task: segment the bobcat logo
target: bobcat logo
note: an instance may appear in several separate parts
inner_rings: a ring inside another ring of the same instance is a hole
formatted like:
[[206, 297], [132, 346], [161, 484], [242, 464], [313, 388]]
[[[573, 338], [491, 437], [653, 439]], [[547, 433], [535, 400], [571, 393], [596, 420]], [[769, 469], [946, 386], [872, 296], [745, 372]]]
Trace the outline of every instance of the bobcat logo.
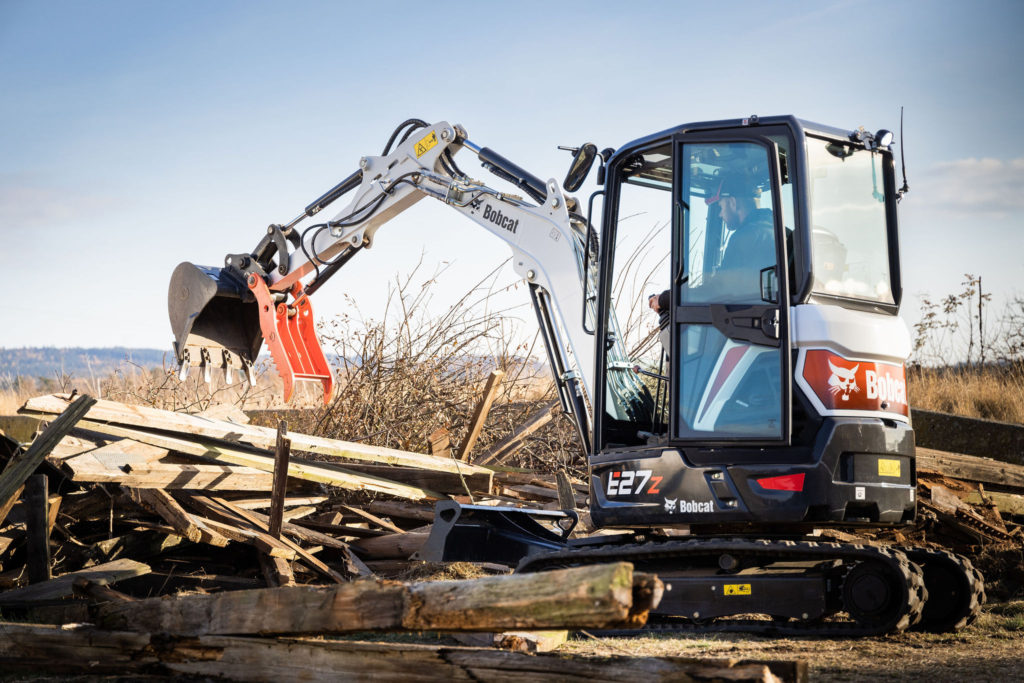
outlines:
[[830, 360], [828, 363], [832, 373], [828, 381], [829, 390], [833, 395], [837, 395], [841, 393], [841, 400], [845, 401], [849, 400], [850, 393], [855, 393], [861, 391], [856, 382], [855, 374], [859, 366], [859, 364], [850, 369], [837, 367]]
[[670, 499], [664, 498], [664, 506], [665, 512], [669, 513], [673, 513], [675, 512], [678, 499]]

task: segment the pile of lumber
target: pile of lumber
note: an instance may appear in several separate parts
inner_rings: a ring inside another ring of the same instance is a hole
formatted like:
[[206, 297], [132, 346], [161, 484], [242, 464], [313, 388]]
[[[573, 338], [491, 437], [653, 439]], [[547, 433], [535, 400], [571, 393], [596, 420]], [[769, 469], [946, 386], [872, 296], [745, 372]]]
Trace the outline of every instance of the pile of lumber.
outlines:
[[[455, 456], [437, 434], [432, 441], [436, 454], [415, 453], [317, 437], [251, 425], [241, 413], [227, 420], [104, 401], [54, 395], [29, 399], [20, 413], [52, 422], [46, 433], [36, 438], [28, 452], [12, 457], [9, 484], [0, 494], [0, 587], [33, 577], [31, 567], [39, 563], [63, 574], [124, 557], [142, 561], [159, 556], [160, 564], [143, 583], [160, 592], [182, 588], [243, 588], [263, 584], [286, 585], [318, 579], [339, 582], [395, 567], [394, 559], [407, 559], [426, 539], [435, 501], [454, 497], [466, 502], [558, 507], [557, 484], [532, 473], [484, 467]], [[583, 504], [585, 486], [579, 482], [569, 484], [572, 505]], [[31, 526], [45, 542], [31, 543]], [[31, 524], [32, 517], [42, 515], [47, 523]], [[41, 467], [45, 475], [27, 476]], [[348, 492], [348, 504], [338, 493]]]
[[[511, 575], [505, 567], [482, 565], [473, 579], [403, 582], [380, 578], [391, 570], [414, 565], [407, 559], [425, 541], [435, 501], [446, 499], [553, 507], [582, 504], [584, 487], [561, 476], [561, 487], [537, 474], [494, 467], [494, 450], [484, 455], [493, 466], [474, 464], [467, 448], [451, 454], [442, 434], [432, 435], [432, 455], [400, 451], [253, 426], [241, 414], [187, 415], [78, 396], [51, 395], [29, 400], [21, 411], [46, 425], [26, 447], [5, 439], [0, 484], [0, 662], [6, 671], [103, 674], [192, 674], [242, 680], [372, 678], [407, 680], [412, 671], [425, 678], [504, 680], [528, 678], [579, 679], [612, 675], [658, 679], [805, 680], [806, 663], [644, 657], [526, 656], [562, 643], [569, 629], [637, 628], [661, 598], [661, 581], [621, 563], [555, 571], [537, 575]], [[466, 633], [458, 641], [506, 648], [323, 640], [358, 632], [364, 639], [379, 631]]]

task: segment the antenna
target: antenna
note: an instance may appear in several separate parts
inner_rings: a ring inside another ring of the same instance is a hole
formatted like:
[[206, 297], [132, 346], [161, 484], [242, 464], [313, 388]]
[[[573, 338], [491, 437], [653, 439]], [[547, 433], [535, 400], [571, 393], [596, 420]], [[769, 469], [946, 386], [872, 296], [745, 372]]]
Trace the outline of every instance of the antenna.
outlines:
[[897, 200], [901, 199], [909, 190], [906, 174], [905, 152], [904, 139], [903, 116], [904, 109], [901, 105], [900, 124], [900, 143], [901, 161], [903, 181], [902, 187], [897, 191]]

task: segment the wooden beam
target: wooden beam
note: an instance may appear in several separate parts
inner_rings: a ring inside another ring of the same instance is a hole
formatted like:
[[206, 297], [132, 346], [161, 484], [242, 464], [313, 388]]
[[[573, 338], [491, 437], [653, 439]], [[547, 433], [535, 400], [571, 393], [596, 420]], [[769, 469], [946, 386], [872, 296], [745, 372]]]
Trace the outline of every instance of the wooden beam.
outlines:
[[[240, 424], [140, 406], [100, 400], [89, 411], [88, 419], [92, 422], [117, 424], [152, 430], [164, 430], [197, 437], [203, 437], [237, 443], [244, 443], [264, 449], [273, 449], [276, 442], [276, 429]], [[455, 463], [451, 460], [429, 455], [295, 433], [291, 435], [292, 448], [296, 450], [351, 459], [457, 472], [460, 465], [464, 470], [468, 465]], [[66, 408], [67, 400], [60, 396], [52, 395], [30, 399], [19, 412], [31, 414], [59, 413]]]
[[460, 446], [458, 454], [459, 460], [466, 462], [482, 430], [497, 392], [500, 388], [500, 383], [505, 373], [500, 370], [495, 370], [490, 373], [481, 396], [470, 419], [467, 435]]
[[27, 577], [30, 584], [34, 584], [51, 580], [51, 557], [49, 544], [50, 534], [48, 501], [48, 477], [44, 474], [31, 475], [25, 484], [25, 491], [27, 550]]
[[547, 404], [535, 412], [507, 438], [491, 447], [489, 451], [481, 456], [473, 459], [474, 464], [483, 465], [493, 462], [500, 462], [520, 448], [526, 438], [551, 421], [553, 412], [560, 403], [556, 400]]
[[[92, 429], [102, 430], [112, 435], [131, 439], [224, 464], [242, 465], [266, 472], [273, 473], [273, 457], [194, 439], [184, 439], [162, 434], [156, 434], [114, 425], [106, 425], [83, 419], [82, 425]], [[339, 467], [305, 463], [292, 458], [289, 463], [289, 476], [351, 490], [373, 491], [412, 500], [438, 500], [448, 496], [428, 490], [405, 485], [377, 477], [350, 472]]]
[[86, 597], [95, 602], [132, 602], [137, 599], [110, 588], [104, 583], [82, 578], [76, 578], [73, 583], [73, 590], [75, 595]]
[[352, 547], [358, 551], [362, 557], [373, 560], [390, 559], [403, 559], [407, 560], [425, 544], [429, 537], [429, 531], [412, 531], [356, 540], [352, 543]]
[[11, 510], [18, 501], [24, 490], [24, 485], [20, 485], [6, 501], [0, 501], [0, 528], [4, 527], [4, 522]]
[[392, 523], [362, 509], [344, 505], [343, 509], [347, 510], [352, 513], [385, 529], [397, 533], [405, 533], [405, 531]]
[[0, 659], [9, 673], [109, 675], [143, 675], [158, 672], [259, 683], [300, 680], [312, 683], [332, 683], [339, 680], [367, 680], [403, 683], [410, 680], [476, 681], [590, 681], [618, 680], [651, 683], [674, 681], [705, 681], [807, 683], [809, 666], [802, 660], [752, 660], [671, 657], [637, 657], [625, 655], [586, 656], [559, 652], [531, 654], [483, 648], [402, 643], [225, 636], [171, 637], [155, 634], [100, 630], [87, 625], [51, 626], [5, 623], [0, 641]]
[[570, 511], [575, 510], [576, 506], [575, 496], [568, 474], [564, 468], [558, 470], [556, 474], [557, 490], [557, 494], [560, 508], [565, 511]]
[[69, 405], [63, 402], [63, 407], [55, 412], [60, 413], [32, 443], [28, 450], [13, 459], [0, 475], [0, 508], [4, 507], [30, 476], [39, 466], [50, 452], [88, 411], [97, 402], [91, 396], [83, 395]]
[[429, 435], [427, 443], [428, 451], [431, 455], [447, 458], [451, 457], [450, 433], [446, 428], [440, 427]]
[[296, 585], [294, 574], [289, 563], [282, 558], [278, 558], [263, 554], [260, 554], [259, 559], [260, 565], [267, 583], [268, 587], [284, 587]]
[[280, 538], [281, 533], [283, 510], [283, 502], [286, 495], [288, 467], [291, 441], [286, 437], [287, 431], [287, 424], [286, 420], [281, 420], [278, 427], [273, 474], [273, 484], [269, 516], [268, 533], [275, 538]]
[[[340, 583], [345, 583], [348, 579], [286, 537], [281, 537], [280, 542], [292, 550], [308, 565], [334, 581]], [[256, 514], [233, 506], [228, 502], [222, 499], [207, 499], [203, 497], [196, 497], [199, 501], [207, 504], [220, 506], [227, 514], [231, 514], [252, 524], [254, 528], [265, 531], [268, 527]], [[353, 575], [368, 575], [372, 573], [361, 563], [354, 562], [355, 558], [346, 552], [346, 558], [350, 570]]]
[[419, 504], [410, 503], [403, 501], [394, 501], [376, 500], [371, 502], [367, 505], [367, 509], [374, 514], [411, 520], [429, 522], [433, 521], [433, 508]]
[[467, 485], [472, 492], [492, 493], [494, 477], [493, 472], [465, 472], [461, 474], [441, 471], [431, 471], [418, 468], [362, 463], [346, 463], [344, 467], [346, 471], [360, 473], [444, 494], [465, 495]]
[[534, 574], [517, 574], [465, 580], [405, 584], [390, 582], [361, 581], [328, 588], [308, 586], [179, 596], [172, 600], [156, 598], [99, 607], [96, 621], [105, 628], [120, 630], [141, 630], [177, 635], [304, 633], [325, 634], [372, 630], [496, 630], [579, 627], [596, 628], [624, 624], [633, 609], [633, 569], [628, 562], [557, 570]]
[[117, 581], [150, 573], [150, 566], [127, 558], [68, 573], [45, 582], [0, 593], [0, 606], [14, 606], [28, 604], [40, 601], [61, 598], [73, 594], [73, 585], [76, 580], [83, 579], [95, 582], [109, 584]]
[[1024, 466], [973, 456], [953, 453], [918, 447], [916, 451], [917, 468], [919, 472], [931, 472], [968, 481], [985, 484], [985, 488], [1010, 493], [1024, 493]]
[[1024, 495], [1014, 494], [1008, 494], [986, 490], [984, 497], [978, 492], [969, 492], [964, 496], [964, 500], [969, 503], [985, 505], [991, 501], [1003, 515], [1015, 515], [1020, 516], [1024, 515]]
[[125, 486], [123, 489], [128, 498], [134, 503], [158, 515], [182, 536], [192, 542], [201, 542], [203, 534], [193, 517], [168, 493], [159, 489], [138, 489]]

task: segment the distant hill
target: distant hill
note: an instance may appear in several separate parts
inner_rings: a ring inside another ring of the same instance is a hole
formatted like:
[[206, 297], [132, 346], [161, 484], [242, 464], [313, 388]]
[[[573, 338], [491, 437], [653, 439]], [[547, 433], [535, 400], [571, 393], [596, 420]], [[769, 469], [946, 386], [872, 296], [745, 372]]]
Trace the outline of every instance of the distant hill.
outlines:
[[174, 363], [170, 351], [145, 348], [110, 347], [104, 348], [84, 348], [26, 347], [22, 348], [0, 348], [0, 385], [6, 384], [18, 376], [53, 379], [60, 373], [78, 378], [102, 377], [108, 375], [124, 363], [129, 361], [144, 368], [161, 368], [165, 362]]

